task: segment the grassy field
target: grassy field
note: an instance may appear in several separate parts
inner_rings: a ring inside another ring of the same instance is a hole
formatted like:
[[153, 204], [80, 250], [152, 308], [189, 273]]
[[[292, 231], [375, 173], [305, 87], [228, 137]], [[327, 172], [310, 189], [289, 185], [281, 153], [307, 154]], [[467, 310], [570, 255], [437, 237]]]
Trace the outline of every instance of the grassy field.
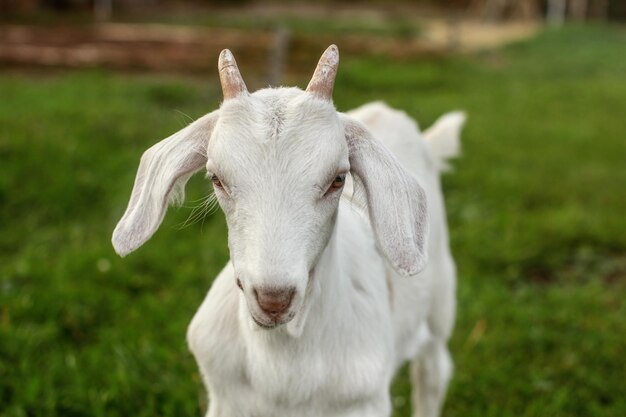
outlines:
[[[451, 348], [457, 366], [444, 413], [448, 416], [626, 416], [626, 144], [624, 137], [626, 106], [626, 33], [623, 28], [573, 28], [545, 33], [531, 41], [473, 57], [389, 63], [380, 58], [354, 61], [344, 56], [334, 96], [339, 109], [345, 110], [376, 98], [406, 110], [426, 127], [445, 111], [459, 108], [468, 111], [469, 121], [464, 134], [464, 155], [444, 181], [452, 241], [460, 273], [458, 322]], [[190, 214], [193, 202], [207, 194], [210, 185], [199, 175], [190, 180], [187, 207], [170, 212], [159, 232], [145, 247], [123, 261], [114, 254], [109, 242], [111, 232], [126, 205], [138, 160], [144, 149], [198, 116], [217, 106], [221, 96], [216, 78], [200, 80], [85, 71], [32, 76], [0, 72], [0, 416], [198, 416], [205, 405], [199, 374], [184, 342], [186, 326], [227, 256], [224, 219], [220, 211], [189, 227], [179, 227]], [[393, 389], [397, 416], [410, 416], [406, 374], [400, 375]]]

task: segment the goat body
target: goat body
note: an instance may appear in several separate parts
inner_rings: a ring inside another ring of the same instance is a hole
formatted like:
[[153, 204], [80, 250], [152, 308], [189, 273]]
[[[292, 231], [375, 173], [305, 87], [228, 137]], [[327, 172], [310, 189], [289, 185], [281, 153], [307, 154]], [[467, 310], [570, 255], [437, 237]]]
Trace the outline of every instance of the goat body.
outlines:
[[207, 416], [346, 417], [389, 416], [391, 412], [389, 389], [394, 372], [406, 361], [412, 361], [411, 378], [415, 385], [413, 397], [417, 416], [437, 416], [453, 366], [446, 346], [454, 321], [455, 266], [449, 250], [446, 221], [439, 181], [438, 166], [443, 162], [429, 147], [457, 141], [463, 115], [455, 114], [448, 115], [450, 131], [439, 137], [427, 134], [425, 140], [409, 117], [380, 103], [373, 103], [351, 112], [350, 116], [360, 120], [400, 158], [427, 190], [430, 213], [429, 263], [419, 275], [410, 279], [402, 278], [387, 265], [377, 246], [364, 204], [347, 189], [342, 196], [333, 233], [315, 268], [302, 314], [287, 325], [270, 332], [263, 330], [250, 321], [246, 305], [235, 285], [234, 270], [230, 262], [220, 273], [188, 329], [188, 343], [200, 367], [211, 401]]
[[[225, 51], [219, 61], [225, 100], [220, 109], [204, 117], [144, 153], [129, 205], [113, 236], [113, 244], [122, 256], [142, 245], [158, 228], [167, 206], [191, 174], [206, 165], [228, 224], [231, 259], [216, 279], [188, 329], [187, 340], [199, 367], [210, 398], [208, 417], [381, 417], [391, 415], [390, 382], [398, 367], [410, 360], [415, 416], [438, 416], [453, 366], [446, 346], [453, 327], [455, 304], [455, 269], [450, 250], [439, 176], [446, 158], [456, 155], [463, 113], [449, 113], [422, 135], [415, 122], [404, 113], [375, 102], [345, 114], [337, 113], [329, 100], [338, 60], [334, 46], [324, 54], [307, 91], [292, 88], [264, 89], [249, 95], [230, 52]], [[352, 174], [343, 187], [347, 170]]]

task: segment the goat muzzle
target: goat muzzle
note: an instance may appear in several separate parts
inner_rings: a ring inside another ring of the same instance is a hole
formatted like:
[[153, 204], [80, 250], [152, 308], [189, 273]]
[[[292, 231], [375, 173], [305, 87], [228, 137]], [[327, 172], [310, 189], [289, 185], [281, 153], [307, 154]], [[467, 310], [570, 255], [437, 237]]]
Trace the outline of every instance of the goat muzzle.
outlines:
[[268, 317], [275, 321], [279, 321], [289, 309], [290, 307], [296, 291], [294, 287], [288, 287], [290, 288], [272, 289], [253, 289], [253, 293], [260, 308]]

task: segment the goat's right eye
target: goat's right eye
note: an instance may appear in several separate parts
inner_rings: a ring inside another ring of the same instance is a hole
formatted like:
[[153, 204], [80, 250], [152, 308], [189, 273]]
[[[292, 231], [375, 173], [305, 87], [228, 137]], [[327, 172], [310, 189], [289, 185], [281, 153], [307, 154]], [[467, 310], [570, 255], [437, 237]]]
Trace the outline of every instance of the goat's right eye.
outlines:
[[213, 174], [211, 178], [211, 180], [214, 186], [219, 188], [222, 189], [223, 187], [223, 186], [219, 178], [214, 174]]

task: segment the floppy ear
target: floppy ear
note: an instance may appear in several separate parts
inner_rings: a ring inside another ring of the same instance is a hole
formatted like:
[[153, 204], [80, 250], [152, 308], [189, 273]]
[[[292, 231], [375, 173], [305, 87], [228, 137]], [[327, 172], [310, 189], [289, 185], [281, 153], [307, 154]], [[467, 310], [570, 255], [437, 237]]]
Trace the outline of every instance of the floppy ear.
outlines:
[[127, 209], [113, 232], [112, 241], [114, 247], [119, 256], [124, 256], [137, 249], [153, 235], [163, 220], [169, 203], [180, 201], [184, 198], [184, 186], [191, 175], [205, 166], [207, 159], [207, 145], [218, 117], [218, 111], [214, 111], [195, 121], [183, 129], [146, 150], [142, 156]]
[[370, 219], [379, 244], [385, 256], [397, 272], [405, 276], [417, 274], [423, 269], [427, 261], [427, 248], [428, 220], [426, 194], [413, 175], [406, 170], [389, 150], [380, 142], [374, 138], [364, 125], [344, 115], [341, 115], [349, 151], [349, 160], [352, 174], [361, 182], [365, 190]]

